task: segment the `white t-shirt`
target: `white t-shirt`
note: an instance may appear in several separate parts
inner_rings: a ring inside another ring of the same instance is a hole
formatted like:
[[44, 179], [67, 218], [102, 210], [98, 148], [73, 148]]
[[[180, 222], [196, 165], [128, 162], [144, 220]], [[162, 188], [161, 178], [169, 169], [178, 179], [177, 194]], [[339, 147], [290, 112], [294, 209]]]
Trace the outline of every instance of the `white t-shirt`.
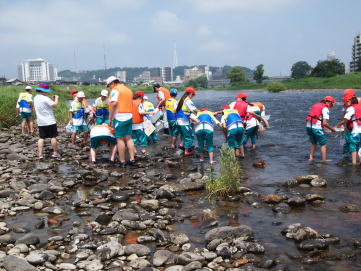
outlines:
[[[82, 117], [78, 119], [72, 118], [74, 127], [75, 126], [79, 126], [86, 125], [86, 120], [84, 115], [83, 117]], [[70, 111], [70, 112], [74, 112], [76, 108], [76, 104], [80, 102], [76, 98], [75, 100], [71, 102]], [[85, 106], [84, 111], [85, 114], [89, 113], [89, 108]]]
[[[25, 113], [31, 113], [32, 111], [31, 107], [29, 108], [24, 108], [22, 107], [20, 108], [19, 104], [20, 100], [20, 96], [23, 94], [19, 94], [19, 97], [17, 101], [16, 108], [17, 108], [21, 109], [19, 111]], [[33, 99], [33, 98], [31, 94], [29, 93], [27, 93], [29, 101], [31, 101], [32, 103]]]
[[56, 103], [48, 97], [44, 95], [40, 94], [37, 94], [34, 99], [34, 106], [37, 118], [38, 127], [39, 126], [47, 126], [51, 125], [56, 124], [56, 121], [54, 115], [52, 106]]
[[96, 137], [99, 136], [109, 136], [114, 138], [114, 136], [108, 128], [104, 126], [95, 126], [91, 129], [90, 134], [90, 138]]
[[[196, 124], [195, 127], [195, 132], [196, 132], [203, 129], [207, 130], [214, 131], [213, 125], [212, 125], [208, 123], [199, 123], [201, 124]], [[215, 125], [218, 125], [220, 123], [212, 114], [211, 117]]]
[[[114, 117], [116, 120], [121, 121], [126, 121], [132, 118], [132, 113], [116, 113]], [[117, 89], [113, 89], [111, 92], [111, 97], [110, 101], [113, 102], [118, 102], [119, 91]]]
[[[136, 124], [132, 124], [132, 130], [139, 130], [144, 128], [143, 121], [142, 123]], [[140, 103], [138, 107], [139, 114], [140, 113], [145, 113], [145, 109], [143, 103]]]
[[[311, 127], [314, 129], [323, 129], [322, 126], [322, 122], [319, 120], [318, 119], [316, 124], [314, 124], [308, 121], [306, 125], [306, 127], [312, 128]], [[321, 120], [329, 120], [329, 110], [326, 106], [322, 111], [322, 113], [320, 117]]]
[[[259, 120], [258, 122], [257, 118], [254, 117], [252, 118], [251, 119], [246, 121], [246, 130], [250, 129], [259, 125]], [[248, 106], [247, 108], [247, 112], [253, 112], [260, 111], [260, 108], [257, 106]]]
[[[191, 111], [197, 110], [197, 109], [191, 99], [186, 99], [184, 102], [184, 107], [185, 107]], [[177, 124], [180, 125], [189, 125], [190, 123], [191, 122], [185, 119], [177, 118]]]
[[361, 125], [358, 125], [356, 120], [355, 122], [355, 110], [353, 106], [351, 106], [346, 109], [346, 114], [345, 112], [344, 118], [348, 120], [353, 120], [353, 128], [351, 133], [354, 134], [356, 134], [361, 133]]

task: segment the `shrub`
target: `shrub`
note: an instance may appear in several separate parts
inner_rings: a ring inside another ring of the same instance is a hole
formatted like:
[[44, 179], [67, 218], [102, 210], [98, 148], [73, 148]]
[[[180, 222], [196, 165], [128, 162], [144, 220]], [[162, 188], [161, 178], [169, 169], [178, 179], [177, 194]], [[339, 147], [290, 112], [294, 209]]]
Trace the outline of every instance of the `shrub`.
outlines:
[[272, 82], [268, 83], [267, 87], [268, 91], [273, 92], [278, 92], [286, 90], [286, 86], [282, 83], [280, 82]]
[[232, 150], [225, 146], [222, 146], [220, 153], [220, 168], [219, 175], [216, 179], [211, 173], [206, 183], [206, 188], [209, 194], [209, 197], [220, 196], [224, 196], [236, 193], [238, 190], [240, 185], [241, 169], [238, 161], [234, 154], [233, 150]]

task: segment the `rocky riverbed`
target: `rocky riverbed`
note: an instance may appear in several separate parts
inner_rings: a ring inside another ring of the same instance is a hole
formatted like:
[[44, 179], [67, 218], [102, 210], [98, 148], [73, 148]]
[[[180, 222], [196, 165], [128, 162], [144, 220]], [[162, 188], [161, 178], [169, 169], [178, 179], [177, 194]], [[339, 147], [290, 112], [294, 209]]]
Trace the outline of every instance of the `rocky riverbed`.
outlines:
[[[360, 270], [361, 236], [350, 235], [340, 235], [341, 231], [325, 231], [328, 225], [317, 227], [307, 225], [301, 218], [296, 222], [294, 214], [303, 213], [309, 208], [322, 212], [323, 205], [336, 200], [327, 193], [328, 181], [317, 175], [299, 176], [274, 185], [270, 194], [269, 190], [251, 186], [247, 176], [242, 177], [245, 184], [236, 195], [208, 202], [204, 187], [207, 177], [203, 165], [195, 164], [189, 159], [184, 160], [165, 146], [166, 138], [161, 137], [161, 143], [150, 149], [150, 155], [138, 155], [136, 166], [123, 169], [118, 168], [102, 159], [95, 165], [88, 164], [88, 148], [69, 147], [66, 136], [59, 137], [62, 155], [60, 159], [50, 159], [50, 148], [46, 159], [37, 160], [36, 147], [37, 138], [19, 136], [19, 129], [11, 128], [0, 131], [0, 218], [0, 270], [12, 271], [55, 270], [165, 270], [170, 271], [185, 270]], [[360, 209], [357, 204], [340, 204], [335, 212], [359, 217]]]

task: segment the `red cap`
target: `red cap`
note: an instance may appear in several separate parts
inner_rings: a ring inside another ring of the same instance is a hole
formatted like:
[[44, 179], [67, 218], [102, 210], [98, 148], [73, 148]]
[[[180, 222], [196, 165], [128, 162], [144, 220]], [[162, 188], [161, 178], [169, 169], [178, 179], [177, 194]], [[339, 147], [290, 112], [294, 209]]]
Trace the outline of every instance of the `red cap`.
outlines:
[[331, 102], [332, 106], [334, 105], [335, 101], [335, 99], [334, 98], [330, 96], [327, 96], [323, 98], [324, 101], [328, 101]]
[[237, 98], [247, 98], [247, 94], [243, 93], [239, 93], [236, 97]]
[[343, 100], [343, 101], [345, 104], [355, 96], [351, 93], [344, 95]]
[[72, 89], [70, 92], [71, 95], [78, 93], [79, 92], [75, 89]]
[[210, 110], [206, 108], [202, 108], [201, 111], [208, 111]]
[[140, 91], [138, 91], [134, 94], [141, 96], [139, 97], [144, 98], [144, 92]]
[[222, 110], [226, 109], [230, 109], [230, 106], [228, 105], [224, 105], [222, 108]]
[[187, 93], [190, 93], [194, 95], [196, 94], [196, 92], [194, 88], [189, 87], [185, 89], [186, 94]]
[[343, 96], [344, 94], [344, 96], [349, 95], [355, 96], [355, 91], [352, 89], [348, 89], [344, 90]]

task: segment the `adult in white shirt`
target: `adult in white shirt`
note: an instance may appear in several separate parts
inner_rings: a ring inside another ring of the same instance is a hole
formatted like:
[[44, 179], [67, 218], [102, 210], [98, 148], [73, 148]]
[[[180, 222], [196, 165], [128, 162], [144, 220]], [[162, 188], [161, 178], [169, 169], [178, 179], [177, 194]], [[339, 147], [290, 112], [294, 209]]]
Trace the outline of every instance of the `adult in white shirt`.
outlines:
[[36, 89], [37, 94], [34, 99], [34, 106], [37, 118], [37, 122], [39, 129], [38, 152], [39, 159], [43, 158], [44, 141], [46, 138], [50, 138], [53, 151], [52, 157], [56, 158], [60, 156], [58, 152], [58, 146], [56, 137], [58, 135], [56, 122], [53, 110], [53, 108], [57, 108], [59, 100], [57, 95], [53, 95], [51, 99], [46, 96], [52, 91], [47, 83], [41, 83]]

